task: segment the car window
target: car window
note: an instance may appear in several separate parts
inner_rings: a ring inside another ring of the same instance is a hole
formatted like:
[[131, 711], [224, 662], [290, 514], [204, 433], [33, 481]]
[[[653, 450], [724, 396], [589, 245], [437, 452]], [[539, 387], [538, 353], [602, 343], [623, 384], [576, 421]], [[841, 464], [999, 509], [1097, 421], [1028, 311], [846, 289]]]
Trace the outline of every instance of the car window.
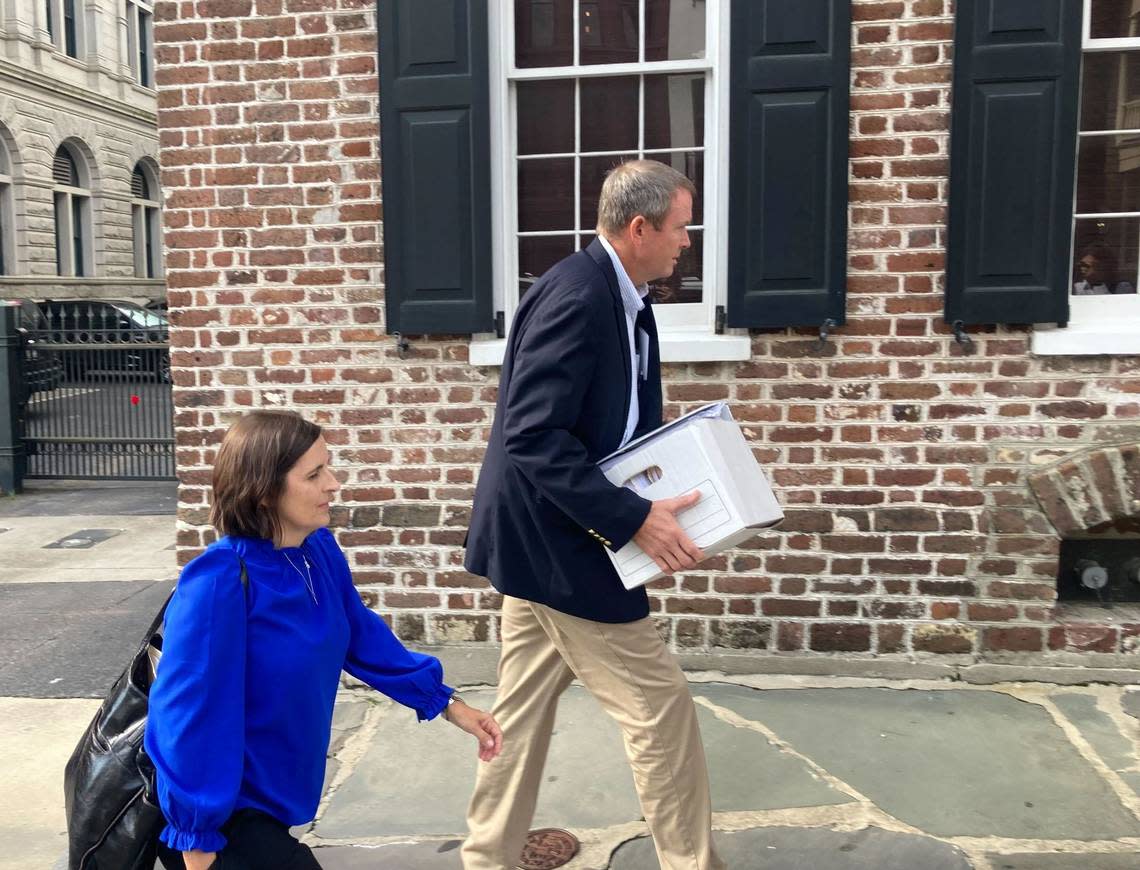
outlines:
[[140, 308], [124, 305], [113, 305], [112, 307], [122, 316], [128, 320], [132, 326], [139, 328], [149, 328], [158, 329], [166, 327], [167, 321], [157, 313]]

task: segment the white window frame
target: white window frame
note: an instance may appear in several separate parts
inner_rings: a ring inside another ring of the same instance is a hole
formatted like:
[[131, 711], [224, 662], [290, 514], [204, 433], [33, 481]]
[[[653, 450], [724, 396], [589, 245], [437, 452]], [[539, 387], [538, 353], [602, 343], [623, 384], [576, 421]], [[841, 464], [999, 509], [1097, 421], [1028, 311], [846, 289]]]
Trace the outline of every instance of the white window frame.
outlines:
[[[125, 0], [127, 25], [127, 41], [128, 63], [136, 85], [152, 90], [155, 88], [154, 77], [153, 5], [145, 0]], [[141, 46], [146, 48], [146, 58], [145, 69], [139, 52]]]
[[14, 183], [12, 172], [12, 160], [5, 143], [0, 140], [0, 255], [0, 277], [16, 275], [18, 271], [15, 261], [16, 246], [15, 241]]
[[[164, 276], [160, 229], [160, 204], [158, 187], [154, 175], [145, 164], [140, 162], [136, 168], [144, 177], [152, 195], [150, 199], [134, 197], [133, 193], [131, 198], [132, 218], [132, 238], [135, 272], [136, 277], [147, 279], [158, 279]], [[153, 274], [147, 275], [146, 260], [149, 252]]]
[[[85, 23], [86, 5], [85, 0], [74, 0], [73, 4], [75, 24], [75, 55], [67, 53], [66, 34], [66, 27], [64, 15], [64, 0], [45, 0], [51, 7], [51, 22], [54, 33], [50, 33], [51, 42], [58, 51], [65, 56], [81, 62], [84, 56], [86, 48], [86, 30]], [[45, 32], [48, 24], [45, 20]]]
[[[516, 81], [640, 74], [701, 73], [706, 77], [703, 150], [705, 181], [702, 224], [704, 273], [702, 302], [655, 306], [654, 310], [659, 329], [662, 362], [745, 360], [751, 356], [751, 342], [746, 330], [726, 330], [726, 334], [716, 335], [716, 307], [726, 305], [728, 188], [729, 14], [725, 4], [706, 0], [706, 58], [695, 60], [640, 62], [636, 64], [593, 64], [535, 69], [514, 67], [514, 2], [490, 4], [489, 23], [492, 222], [494, 310], [503, 312], [507, 332], [518, 306], [517, 191]], [[507, 341], [492, 334], [474, 335], [470, 348], [470, 362], [479, 365], [501, 365]], [[573, 3], [575, 55], [579, 36], [579, 3]], [[644, 54], [645, 1], [639, 3], [642, 58]], [[691, 151], [695, 148], [678, 148], [671, 151]], [[581, 211], [575, 201], [575, 216]]]
[[[1086, 296], [1069, 295], [1070, 321], [1063, 329], [1050, 324], [1037, 324], [1031, 338], [1031, 351], [1038, 355], [1099, 355], [1140, 353], [1140, 276], [1134, 276], [1133, 286], [1137, 288], [1137, 294]], [[1091, 0], [1084, 0], [1082, 31], [1082, 68], [1084, 54], [1103, 51], [1140, 50], [1140, 36], [1123, 38], [1091, 38]], [[1076, 185], [1074, 181], [1073, 216], [1069, 241], [1070, 248], [1069, 277], [1073, 274], [1072, 250], [1077, 220], [1100, 217], [1117, 218], [1127, 217], [1140, 218], [1140, 212], [1101, 214], [1081, 214], [1076, 211]], [[1077, 139], [1126, 134], [1140, 135], [1140, 130], [1118, 130], [1079, 132]], [[1074, 168], [1074, 180], [1079, 170], [1079, 149], [1077, 164]]]
[[[95, 273], [93, 239], [92, 198], [90, 189], [84, 186], [74, 187], [53, 182], [53, 206], [57, 253], [57, 272], [59, 277], [73, 277], [84, 278], [93, 277]], [[75, 163], [80, 185], [89, 185], [89, 171], [81, 155], [77, 154], [74, 148], [61, 145], [67, 149]], [[81, 274], [75, 261], [74, 218], [77, 205], [80, 218]], [[66, 239], [66, 244], [60, 244], [60, 238]]]

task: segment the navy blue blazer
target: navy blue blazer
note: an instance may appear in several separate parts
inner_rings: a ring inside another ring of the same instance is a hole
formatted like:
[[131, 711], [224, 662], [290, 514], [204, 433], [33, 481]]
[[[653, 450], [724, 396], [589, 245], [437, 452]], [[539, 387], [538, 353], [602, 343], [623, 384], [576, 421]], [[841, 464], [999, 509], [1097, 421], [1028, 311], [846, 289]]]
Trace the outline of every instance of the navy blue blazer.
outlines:
[[614, 266], [599, 241], [556, 264], [525, 293], [515, 317], [507, 344], [494, 422], [476, 490], [464, 566], [473, 574], [486, 576], [500, 593], [541, 603], [568, 614], [601, 622], [629, 622], [649, 615], [645, 589], [625, 590], [602, 547], [618, 550], [632, 538], [647, 517], [651, 503], [630, 490], [612, 485], [594, 463], [619, 447], [628, 420], [631, 377], [638, 377], [639, 435], [661, 425], [662, 416], [659, 345], [651, 305], [647, 303], [636, 324], [650, 336], [647, 378], [632, 370], [626, 320]]

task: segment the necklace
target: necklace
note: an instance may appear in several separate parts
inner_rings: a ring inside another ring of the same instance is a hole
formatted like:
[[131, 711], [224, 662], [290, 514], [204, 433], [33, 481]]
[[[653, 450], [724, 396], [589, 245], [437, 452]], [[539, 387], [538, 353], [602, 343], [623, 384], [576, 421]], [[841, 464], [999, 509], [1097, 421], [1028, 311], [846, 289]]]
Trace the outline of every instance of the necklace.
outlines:
[[311, 575], [310, 564], [306, 556], [302, 553], [302, 558], [306, 573], [302, 574], [299, 568], [293, 563], [288, 554], [283, 552], [282, 554], [291, 566], [303, 579], [313, 599], [315, 604], [319, 603], [316, 597]]

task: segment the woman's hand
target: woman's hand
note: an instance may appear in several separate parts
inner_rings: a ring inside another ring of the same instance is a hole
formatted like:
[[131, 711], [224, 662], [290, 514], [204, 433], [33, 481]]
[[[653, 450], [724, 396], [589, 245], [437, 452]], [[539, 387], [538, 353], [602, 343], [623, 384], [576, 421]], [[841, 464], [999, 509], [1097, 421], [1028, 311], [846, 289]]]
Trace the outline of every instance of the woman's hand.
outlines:
[[194, 850], [196, 851], [184, 851], [182, 854], [186, 870], [207, 870], [214, 864], [216, 853]]
[[472, 707], [457, 699], [448, 705], [443, 712], [444, 718], [462, 730], [474, 735], [479, 742], [478, 757], [485, 762], [489, 762], [500, 753], [502, 746], [502, 731], [490, 713]]

